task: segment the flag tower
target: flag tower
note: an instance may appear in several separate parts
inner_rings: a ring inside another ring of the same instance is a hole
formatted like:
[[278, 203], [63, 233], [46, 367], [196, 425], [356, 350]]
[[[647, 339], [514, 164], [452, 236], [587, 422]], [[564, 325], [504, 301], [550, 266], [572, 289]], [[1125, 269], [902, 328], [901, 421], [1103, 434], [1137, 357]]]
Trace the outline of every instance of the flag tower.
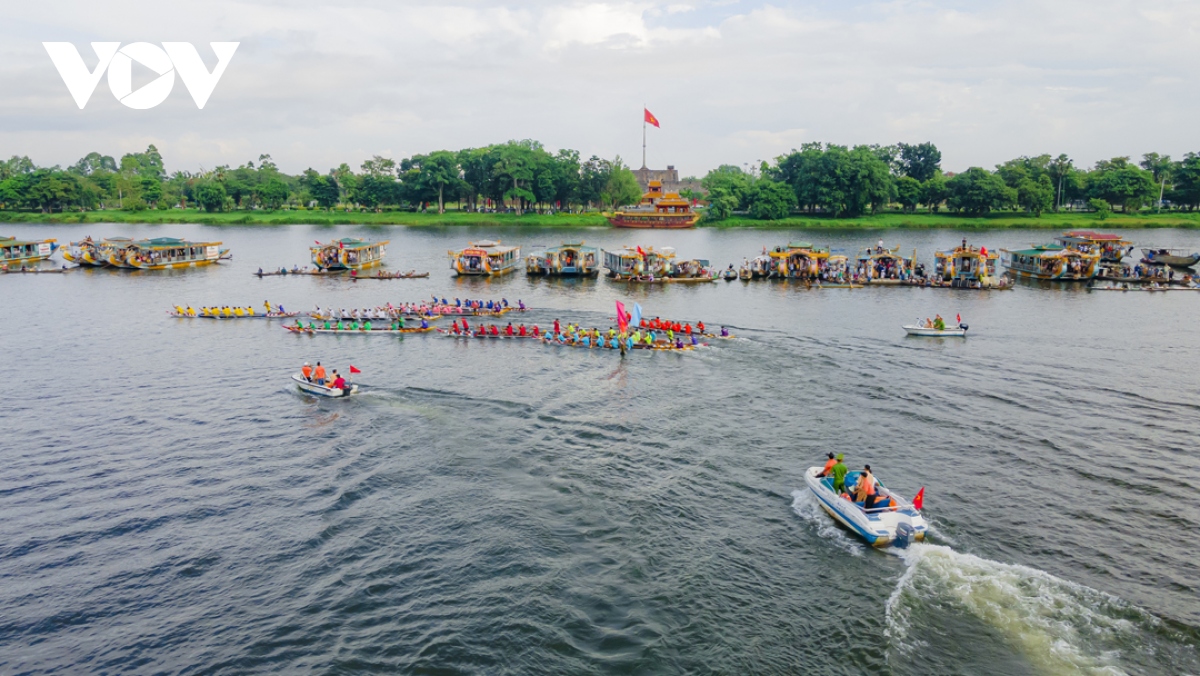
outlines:
[[647, 125], [651, 124], [657, 128], [660, 128], [659, 122], [655, 116], [644, 106], [643, 135], [643, 162], [642, 169], [647, 169], [646, 158], [646, 133]]

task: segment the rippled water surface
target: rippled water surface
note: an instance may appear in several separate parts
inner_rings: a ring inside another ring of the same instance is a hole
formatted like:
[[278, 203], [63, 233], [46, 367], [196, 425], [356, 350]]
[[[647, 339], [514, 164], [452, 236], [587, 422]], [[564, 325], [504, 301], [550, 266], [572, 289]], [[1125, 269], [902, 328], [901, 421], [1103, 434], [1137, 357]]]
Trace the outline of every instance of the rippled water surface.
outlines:
[[[853, 252], [880, 237], [878, 232], [683, 232], [156, 226], [8, 226], [19, 236], [172, 236], [224, 240], [236, 258], [220, 266], [166, 274], [83, 269], [66, 275], [0, 276], [0, 347], [9, 369], [0, 397], [0, 673], [49, 673], [1196, 673], [1200, 672], [1200, 514], [1198, 293], [1090, 293], [1079, 287], [1025, 284], [1004, 292], [897, 289], [811, 290], [783, 283], [628, 288], [604, 281], [452, 279], [445, 250], [485, 236], [530, 246], [583, 237], [591, 245], [672, 244], [683, 258], [708, 258], [722, 267], [789, 239], [805, 239]], [[615, 299], [640, 303], [649, 314], [728, 325], [738, 337], [693, 353], [614, 355], [514, 341], [458, 341], [437, 337], [293, 336], [268, 321], [176, 320], [164, 313], [174, 303], [359, 307], [431, 296], [522, 299], [535, 310], [514, 320], [547, 325], [556, 318], [607, 328]], [[873, 551], [833, 524], [804, 491], [803, 471], [829, 451], [844, 452], [853, 467], [869, 462], [888, 485], [907, 496], [926, 485], [932, 540], [901, 554]], [[429, 279], [385, 281], [250, 276], [255, 269], [305, 263], [308, 243], [346, 235], [388, 239], [391, 269], [432, 271]], [[304, 360], [361, 368], [364, 393], [353, 400], [319, 401], [295, 391], [288, 378]], [[900, 325], [937, 312], [972, 325], [966, 340], [905, 338]], [[961, 232], [917, 231], [883, 235], [926, 259], [962, 238]], [[972, 241], [996, 248], [1045, 241], [1048, 232], [971, 232]], [[1138, 243], [1200, 248], [1200, 234], [1142, 230]]]

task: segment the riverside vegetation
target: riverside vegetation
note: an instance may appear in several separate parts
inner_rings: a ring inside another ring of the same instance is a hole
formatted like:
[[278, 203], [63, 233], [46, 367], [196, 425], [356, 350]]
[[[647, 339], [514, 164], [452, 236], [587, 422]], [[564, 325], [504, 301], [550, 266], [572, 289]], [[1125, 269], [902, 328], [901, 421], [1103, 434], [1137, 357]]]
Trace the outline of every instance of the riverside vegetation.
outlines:
[[[603, 213], [637, 201], [641, 193], [634, 174], [620, 159], [582, 158], [577, 151], [565, 149], [552, 154], [535, 141], [526, 140], [456, 151], [437, 151], [396, 161], [378, 156], [364, 161], [356, 173], [345, 163], [322, 174], [310, 168], [295, 176], [281, 172], [268, 154], [238, 167], [220, 166], [208, 172], [166, 172], [163, 159], [154, 145], [119, 160], [93, 151], [68, 168], [36, 166], [27, 156], [0, 162], [0, 222], [115, 222], [235, 224], [522, 225], [599, 227], [607, 225]], [[722, 164], [698, 181], [703, 190], [683, 190], [682, 195], [702, 202], [705, 225], [720, 227], [1073, 227], [1111, 218], [1121, 227], [1200, 227], [1200, 154], [1189, 153], [1179, 161], [1151, 152], [1136, 163], [1124, 157], [1099, 162], [1090, 169], [1079, 169], [1066, 155], [1016, 158], [989, 170], [976, 166], [956, 175], [942, 172], [940, 151], [931, 143], [852, 147], [812, 143], [751, 169]]]

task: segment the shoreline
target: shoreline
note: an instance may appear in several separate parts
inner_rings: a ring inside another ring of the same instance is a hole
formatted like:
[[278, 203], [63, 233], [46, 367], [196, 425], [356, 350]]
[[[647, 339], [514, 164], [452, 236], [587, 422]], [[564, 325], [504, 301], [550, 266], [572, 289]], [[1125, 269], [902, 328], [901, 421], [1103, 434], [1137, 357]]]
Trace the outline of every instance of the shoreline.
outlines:
[[[0, 224], [145, 224], [156, 225], [187, 224], [225, 226], [356, 225], [398, 227], [463, 227], [612, 228], [602, 213], [541, 215], [485, 214], [450, 211], [443, 215], [411, 212], [326, 212], [320, 211], [228, 212], [206, 213], [198, 210], [166, 210], [133, 212], [112, 210], [83, 212], [43, 213], [0, 211]], [[1020, 214], [995, 214], [983, 217], [922, 213], [913, 214], [887, 213], [855, 218], [838, 219], [816, 216], [797, 216], [771, 221], [735, 217], [719, 221], [700, 221], [697, 229], [748, 229], [771, 230], [813, 229], [933, 229], [984, 230], [998, 229], [1105, 230], [1175, 228], [1200, 229], [1200, 213], [1134, 214], [1114, 214], [1104, 221], [1090, 213], [1070, 212], [1033, 217]]]

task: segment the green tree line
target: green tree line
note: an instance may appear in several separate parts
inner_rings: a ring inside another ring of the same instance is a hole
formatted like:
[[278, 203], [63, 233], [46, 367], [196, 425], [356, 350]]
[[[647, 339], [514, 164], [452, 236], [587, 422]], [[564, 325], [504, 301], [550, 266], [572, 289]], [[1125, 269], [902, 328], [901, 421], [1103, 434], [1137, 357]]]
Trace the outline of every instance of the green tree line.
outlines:
[[1125, 156], [1099, 162], [1089, 169], [1077, 168], [1067, 155], [1022, 157], [997, 165], [993, 171], [975, 166], [955, 175], [941, 172], [941, 153], [933, 143], [849, 147], [829, 144], [810, 143], [748, 171], [733, 165], [723, 165], [709, 172], [701, 181], [709, 202], [708, 218], [722, 219], [738, 213], [766, 220], [780, 219], [794, 213], [823, 214], [834, 217], [856, 217], [892, 208], [912, 213], [920, 208], [978, 217], [996, 211], [1024, 212], [1034, 216], [1066, 208], [1087, 208], [1105, 215], [1113, 209], [1134, 212], [1150, 206], [1191, 211], [1200, 206], [1200, 153], [1188, 153], [1179, 161], [1150, 152], [1137, 164]]
[[94, 151], [69, 167], [38, 167], [27, 157], [16, 156], [0, 163], [0, 207], [47, 212], [110, 209], [140, 210], [195, 206], [210, 212], [255, 209], [271, 210], [301, 207], [373, 209], [395, 208], [444, 210], [448, 202], [469, 209], [508, 209], [518, 213], [556, 209], [612, 208], [635, 202], [642, 196], [636, 178], [619, 157], [609, 160], [594, 156], [584, 161], [577, 151], [565, 149], [552, 154], [535, 141], [525, 140], [455, 151], [437, 151], [396, 161], [378, 156], [364, 161], [357, 172], [344, 163], [323, 173], [310, 168], [297, 175], [286, 175], [266, 153], [240, 167], [220, 166], [208, 171], [166, 173], [161, 155], [152, 144], [144, 152], [127, 154], [118, 161]]

